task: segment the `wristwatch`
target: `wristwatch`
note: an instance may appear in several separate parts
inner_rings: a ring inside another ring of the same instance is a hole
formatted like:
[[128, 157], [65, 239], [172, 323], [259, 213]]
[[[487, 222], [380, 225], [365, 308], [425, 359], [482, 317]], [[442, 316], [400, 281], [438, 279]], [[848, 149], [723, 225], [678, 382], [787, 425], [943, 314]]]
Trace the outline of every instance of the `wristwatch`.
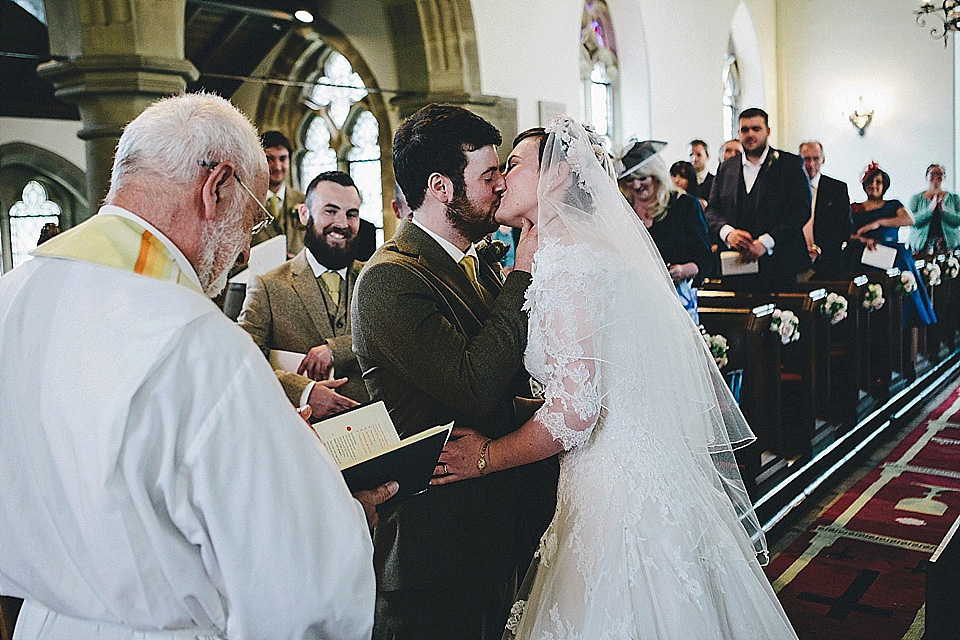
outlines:
[[484, 442], [482, 446], [481, 446], [479, 459], [477, 461], [477, 467], [481, 478], [487, 465], [486, 455], [487, 449], [491, 441], [489, 438], [488, 440]]

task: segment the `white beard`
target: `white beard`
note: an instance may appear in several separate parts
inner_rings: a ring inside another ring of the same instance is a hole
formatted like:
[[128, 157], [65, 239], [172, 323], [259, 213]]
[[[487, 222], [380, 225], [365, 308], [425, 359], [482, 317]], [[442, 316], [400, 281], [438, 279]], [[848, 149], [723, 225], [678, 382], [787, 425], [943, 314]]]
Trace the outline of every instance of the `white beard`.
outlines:
[[237, 257], [244, 248], [245, 236], [242, 225], [243, 213], [242, 207], [236, 207], [234, 211], [230, 212], [204, 227], [202, 234], [202, 250], [198, 261], [197, 274], [205, 294], [213, 299], [225, 289], [229, 272]]

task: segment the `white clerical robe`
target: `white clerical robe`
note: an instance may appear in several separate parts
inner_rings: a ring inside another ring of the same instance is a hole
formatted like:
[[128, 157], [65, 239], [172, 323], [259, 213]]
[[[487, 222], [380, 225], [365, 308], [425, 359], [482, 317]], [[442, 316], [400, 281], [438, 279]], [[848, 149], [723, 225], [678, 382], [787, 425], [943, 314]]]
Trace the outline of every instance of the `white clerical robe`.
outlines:
[[351, 497], [334, 462], [290, 406], [273, 372], [248, 335], [227, 319], [211, 301], [188, 287], [74, 259], [36, 257], [0, 279], [0, 593], [27, 599], [17, 625], [17, 638], [79, 639], [101, 638], [358, 639], [371, 637], [375, 590], [371, 540], [359, 504]]

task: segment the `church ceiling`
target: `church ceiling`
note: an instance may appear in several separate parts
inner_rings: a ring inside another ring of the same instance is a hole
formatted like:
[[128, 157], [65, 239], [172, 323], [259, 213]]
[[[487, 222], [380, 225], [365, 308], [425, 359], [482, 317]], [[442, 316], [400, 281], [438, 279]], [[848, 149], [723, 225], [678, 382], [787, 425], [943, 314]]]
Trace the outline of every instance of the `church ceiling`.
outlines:
[[[241, 77], [249, 75], [289, 30], [302, 25], [292, 21], [292, 13], [303, 4], [289, 0], [187, 0], [184, 19], [184, 54], [199, 70], [200, 78], [188, 87], [189, 91], [206, 90], [230, 97], [242, 83]], [[0, 116], [57, 118], [79, 120], [79, 113], [75, 105], [68, 104], [57, 98], [50, 83], [36, 74], [36, 65], [51, 59], [47, 26], [41, 21], [43, 13], [32, 12], [13, 0], [0, 0], [0, 95]]]

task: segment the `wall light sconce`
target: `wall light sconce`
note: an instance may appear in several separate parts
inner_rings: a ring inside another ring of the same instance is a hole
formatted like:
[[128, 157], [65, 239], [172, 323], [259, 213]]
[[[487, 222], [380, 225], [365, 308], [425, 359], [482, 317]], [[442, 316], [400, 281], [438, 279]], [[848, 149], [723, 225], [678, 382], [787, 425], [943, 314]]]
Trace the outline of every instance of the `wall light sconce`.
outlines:
[[857, 109], [849, 116], [849, 120], [857, 130], [861, 137], [865, 135], [865, 129], [871, 122], [874, 116], [874, 110], [867, 110], [864, 104], [864, 102], [862, 95], [859, 99], [859, 104]]

